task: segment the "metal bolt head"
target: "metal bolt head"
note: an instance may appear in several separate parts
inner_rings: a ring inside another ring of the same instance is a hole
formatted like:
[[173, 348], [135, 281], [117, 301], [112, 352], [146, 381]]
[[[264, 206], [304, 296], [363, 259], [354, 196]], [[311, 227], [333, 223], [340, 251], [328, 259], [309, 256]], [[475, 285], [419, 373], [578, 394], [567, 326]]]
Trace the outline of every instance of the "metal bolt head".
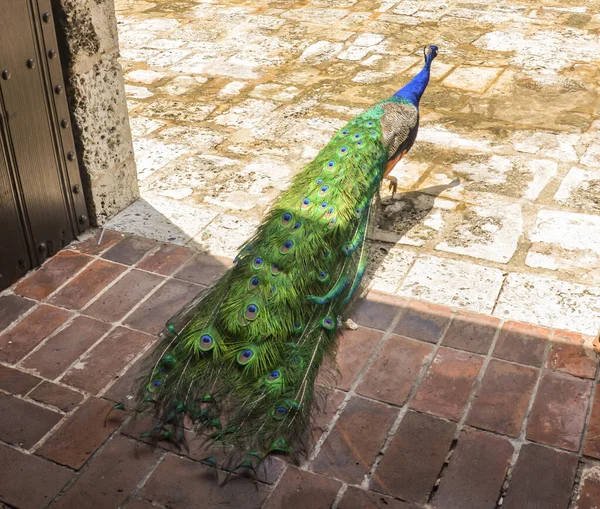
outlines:
[[62, 94], [63, 90], [63, 89], [62, 85], [56, 85], [54, 89], [55, 93], [58, 95]]
[[67, 154], [67, 158], [69, 161], [73, 161], [75, 159], [75, 155], [74, 152], [70, 151]]
[[73, 193], [75, 194], [79, 194], [80, 190], [80, 186], [79, 184], [75, 184], [73, 187]]
[[2, 72], [1, 77], [2, 75], [2, 79], [7, 80], [11, 77], [11, 73], [10, 72], [8, 69], [4, 69]]
[[51, 48], [48, 52], [48, 56], [50, 59], [54, 59], [56, 56], [56, 50], [52, 49]]
[[34, 60], [30, 58], [30, 59], [27, 60], [26, 64], [29, 69], [30, 69], [34, 68], [36, 64], [35, 60]]
[[87, 219], [88, 219], [86, 215], [80, 215], [79, 218], [79, 223], [82, 224], [82, 225], [86, 223]]
[[51, 18], [51, 14], [48, 12], [44, 12], [42, 16], [43, 21], [47, 23], [49, 22]]
[[62, 119], [60, 123], [62, 128], [67, 128], [69, 126], [69, 122], [65, 119]]

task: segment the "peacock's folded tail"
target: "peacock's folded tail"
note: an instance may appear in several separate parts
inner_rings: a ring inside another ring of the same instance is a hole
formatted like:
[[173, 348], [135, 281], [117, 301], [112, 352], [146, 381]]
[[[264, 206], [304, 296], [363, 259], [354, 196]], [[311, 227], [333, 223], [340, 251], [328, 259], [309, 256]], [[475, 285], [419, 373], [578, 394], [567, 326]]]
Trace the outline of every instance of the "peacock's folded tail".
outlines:
[[243, 246], [231, 269], [169, 323], [150, 370], [140, 390], [140, 400], [154, 409], [161, 423], [151, 432], [154, 437], [179, 440], [184, 419], [188, 418], [196, 431], [247, 455], [244, 464], [274, 453], [287, 453], [296, 459], [305, 452], [306, 430], [311, 418], [317, 374], [325, 356], [334, 352], [337, 318], [357, 288], [366, 266], [365, 238], [373, 196], [379, 185], [388, 156], [380, 121], [384, 109], [378, 104], [347, 124], [303, 171], [298, 174], [267, 215], [253, 237]]

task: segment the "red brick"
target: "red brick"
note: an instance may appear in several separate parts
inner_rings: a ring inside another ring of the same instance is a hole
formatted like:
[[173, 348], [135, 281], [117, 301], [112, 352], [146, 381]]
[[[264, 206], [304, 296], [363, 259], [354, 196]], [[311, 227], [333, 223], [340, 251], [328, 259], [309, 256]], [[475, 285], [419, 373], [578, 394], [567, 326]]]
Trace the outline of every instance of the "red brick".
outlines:
[[116, 403], [123, 403], [127, 408], [131, 408], [135, 407], [137, 403], [135, 399], [137, 386], [142, 376], [148, 374], [153, 367], [148, 362], [148, 358], [153, 352], [152, 347], [139, 359], [122, 375], [118, 379], [102, 396]]
[[259, 508], [267, 495], [267, 489], [265, 485], [252, 483], [246, 479], [235, 476], [222, 488], [215, 479], [215, 473], [212, 468], [190, 460], [172, 455], [167, 455], [148, 480], [140, 491], [142, 497], [167, 506], [174, 509], [187, 509], [198, 506], [200, 500], [202, 507], [229, 508], [235, 509], [244, 507], [253, 508]]
[[547, 359], [546, 368], [566, 373], [579, 377], [593, 379], [596, 371], [596, 358], [597, 356], [592, 347], [593, 337], [571, 332], [563, 331], [556, 331], [553, 336], [551, 344], [551, 348]]
[[43, 376], [52, 379], [56, 377], [66, 369], [81, 355], [103, 335], [110, 329], [110, 325], [84, 316], [78, 316], [65, 328], [52, 337], [34, 353], [25, 360], [23, 364], [25, 368], [31, 369]]
[[172, 273], [193, 255], [193, 251], [187, 248], [171, 244], [163, 243], [159, 250], [144, 258], [137, 266], [138, 268], [163, 275], [168, 275]]
[[360, 483], [364, 475], [368, 473], [377, 454], [383, 445], [393, 421], [397, 415], [397, 411], [381, 404], [360, 398], [354, 397], [349, 402], [324, 443], [318, 456], [314, 462], [314, 470], [351, 483]]
[[285, 507], [287, 509], [329, 509], [335, 499], [341, 485], [338, 481], [308, 472], [299, 470], [294, 468], [289, 468], [264, 507], [264, 509], [280, 509]]
[[448, 467], [441, 481], [439, 489], [434, 498], [433, 506], [437, 509], [453, 509], [461, 507], [472, 509], [495, 509], [513, 452], [513, 447], [508, 440], [491, 434], [471, 429], [467, 429], [462, 432], [452, 456]]
[[316, 443], [327, 429], [337, 411], [345, 398], [346, 394], [340, 391], [333, 389], [327, 392], [325, 404], [323, 405], [321, 401], [317, 400], [321, 404], [315, 409], [312, 424], [312, 435], [310, 440], [312, 445], [316, 444]]
[[443, 341], [443, 345], [480, 354], [486, 354], [490, 347], [500, 322], [498, 318], [490, 316], [477, 314], [464, 311], [458, 311], [454, 317], [450, 326], [444, 337]]
[[103, 254], [102, 257], [109, 260], [127, 265], [133, 265], [143, 258], [146, 253], [147, 253], [157, 245], [157, 242], [153, 240], [136, 236], [131, 236], [125, 238]]
[[[384, 333], [370, 329], [360, 327], [355, 330], [343, 330], [339, 337], [339, 344], [336, 358], [337, 372], [334, 380], [330, 380], [330, 375], [326, 372], [321, 372], [319, 381], [329, 385], [333, 382], [336, 387], [343, 390], [348, 391], [363, 368], [382, 337]], [[327, 367], [332, 363], [327, 362]]]
[[399, 427], [373, 476], [371, 488], [411, 502], [425, 502], [435, 483], [443, 465], [451, 445], [456, 427], [453, 423], [433, 417], [409, 411], [402, 420]]
[[42, 403], [56, 407], [65, 412], [69, 412], [79, 404], [82, 400], [84, 396], [79, 393], [53, 383], [44, 381], [29, 394], [29, 397], [34, 400]]
[[382, 330], [387, 330], [390, 326], [393, 320], [407, 302], [405, 299], [374, 291], [372, 291], [364, 298], [358, 299], [351, 309], [349, 315], [354, 321], [362, 326]]
[[[81, 242], [72, 244], [69, 248], [84, 254], [96, 255], [106, 250], [114, 245], [126, 236], [122, 233], [111, 230], [105, 229], [103, 233], [101, 230], [96, 231], [93, 236]], [[101, 236], [101, 241], [98, 245], [100, 238]]]
[[493, 354], [494, 357], [537, 367], [541, 366], [542, 359], [546, 344], [549, 340], [550, 330], [546, 328], [517, 322], [506, 322], [503, 326], [499, 335]]
[[600, 468], [594, 464], [589, 464], [584, 467], [581, 478], [580, 485], [580, 490], [577, 498], [572, 507], [572, 509], [596, 509], [600, 508]]
[[210, 255], [201, 253], [190, 259], [175, 275], [175, 277], [187, 281], [207, 286], [215, 279], [225, 273], [228, 268], [232, 266], [232, 260], [228, 258]]
[[38, 300], [44, 299], [64, 283], [79, 270], [85, 265], [90, 262], [94, 258], [68, 250], [63, 250], [49, 260], [39, 269], [16, 285], [14, 292], [22, 296], [32, 298]]
[[9, 331], [0, 336], [0, 360], [11, 363], [14, 363], [26, 355], [50, 334], [70, 317], [70, 313], [61, 309], [45, 305], [41, 305], [35, 309], [25, 318]]
[[104, 442], [122, 422], [126, 415], [119, 411], [113, 411], [105, 422], [106, 417], [114, 404], [106, 400], [95, 398], [90, 398], [78, 409], [46, 440], [37, 453], [58, 463], [77, 469], [81, 468], [88, 459]]
[[122, 437], [118, 436], [109, 442], [99, 455], [90, 462], [88, 467], [66, 492], [63, 496], [50, 506], [52, 509], [107, 508], [118, 508], [128, 496], [147, 475], [158, 460], [160, 452], [144, 444], [135, 443]]
[[591, 390], [591, 382], [556, 373], [547, 372], [543, 374], [527, 425], [527, 439], [574, 451], [578, 450], [581, 441]]
[[7, 295], [3, 296], [0, 296], [0, 332], [6, 328], [13, 322], [19, 318], [23, 313], [35, 305], [35, 301], [29, 300], [16, 295]]
[[0, 428], [0, 439], [8, 443], [18, 445], [23, 448], [28, 449], [36, 443], [62, 419], [62, 415], [58, 413], [17, 398], [1, 393], [0, 394], [0, 423], [4, 423]]
[[518, 437], [528, 408], [530, 399], [539, 373], [537, 369], [492, 359], [487, 368], [480, 387], [477, 392], [466, 421], [470, 425], [514, 437]]
[[79, 361], [85, 369], [80, 369], [76, 366], [67, 372], [61, 381], [67, 384], [93, 393], [97, 392], [118, 376], [119, 372], [142, 350], [147, 343], [155, 339], [151, 336], [122, 327], [118, 327], [99, 343]]
[[12, 506], [24, 509], [37, 509], [46, 506], [68, 482], [73, 475], [72, 471], [30, 454], [25, 454], [0, 443], [0, 499]]
[[600, 387], [596, 383], [596, 387], [593, 404], [588, 427], [585, 439], [584, 452], [585, 455], [600, 459]]
[[186, 305], [204, 289], [194, 284], [176, 280], [168, 280], [166, 283], [127, 318], [126, 324], [131, 327], [152, 334], [157, 334], [164, 329], [166, 322]]
[[394, 329], [394, 333], [411, 338], [433, 343], [437, 343], [452, 316], [452, 312], [450, 308], [426, 302], [412, 300], [406, 307], [406, 311], [402, 316]]
[[503, 509], [520, 509], [529, 508], [552, 509], [567, 509], [578, 462], [577, 456], [563, 452], [556, 451], [534, 444], [525, 444], [521, 449], [515, 469], [512, 474], [507, 493], [502, 506]]
[[21, 371], [0, 365], [0, 389], [6, 392], [17, 395], [25, 395], [39, 383], [41, 379], [37, 377]]
[[411, 407], [423, 412], [458, 421], [464, 409], [483, 362], [480, 356], [442, 347], [438, 351], [423, 380], [412, 402]]
[[132, 270], [101, 295], [98, 299], [85, 309], [84, 314], [110, 322], [116, 322], [122, 318], [152, 290], [163, 281], [162, 277], [142, 271], [136, 270]]
[[367, 372], [363, 380], [357, 389], [357, 393], [395, 405], [403, 405], [406, 401], [415, 382], [421, 370], [433, 349], [431, 345], [394, 335], [387, 340]]
[[102, 260], [96, 260], [75, 278], [50, 299], [51, 303], [71, 309], [80, 309], [86, 304], [110, 283], [127, 269], [122, 266]]
[[338, 505], [338, 509], [419, 509], [419, 506], [391, 498], [372, 491], [368, 491], [355, 487], [349, 486]]

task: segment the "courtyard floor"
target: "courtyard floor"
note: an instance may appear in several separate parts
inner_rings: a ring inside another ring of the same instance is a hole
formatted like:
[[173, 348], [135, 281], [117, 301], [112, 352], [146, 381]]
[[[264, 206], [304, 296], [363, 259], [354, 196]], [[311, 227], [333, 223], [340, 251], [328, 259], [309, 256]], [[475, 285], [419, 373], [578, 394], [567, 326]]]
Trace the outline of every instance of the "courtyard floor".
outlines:
[[[278, 458], [258, 473], [258, 483], [234, 474], [223, 488], [217, 486], [228, 474], [200, 463], [209, 453], [189, 432], [190, 450], [177, 450], [165, 443], [151, 449], [140, 436], [154, 425], [150, 419], [132, 419], [132, 384], [165, 321], [230, 264], [232, 260], [198, 253], [188, 248], [106, 230], [66, 249], [0, 296], [0, 461], [0, 504], [10, 508], [135, 509], [167, 508], [298, 509], [480, 509], [592, 509], [600, 507], [600, 396], [597, 358], [584, 336], [566, 331], [520, 323], [373, 291], [347, 314], [360, 326], [342, 333], [337, 357], [340, 373], [324, 407], [315, 417], [310, 458], [298, 468]], [[120, 401], [127, 409], [109, 412]]]
[[401, 192], [393, 198], [385, 191], [372, 246], [374, 289], [506, 318], [594, 335], [600, 328], [600, 97], [600, 7], [590, 0], [484, 0], [466, 3], [448, 0], [274, 0], [117, 0], [118, 28], [142, 199], [109, 223], [112, 228], [197, 248], [215, 255], [231, 256], [260, 220], [266, 208], [291, 179], [348, 120], [378, 100], [390, 96], [422, 67], [422, 46], [435, 42], [441, 51], [433, 66], [433, 78], [421, 103], [421, 128], [414, 149], [395, 170]]

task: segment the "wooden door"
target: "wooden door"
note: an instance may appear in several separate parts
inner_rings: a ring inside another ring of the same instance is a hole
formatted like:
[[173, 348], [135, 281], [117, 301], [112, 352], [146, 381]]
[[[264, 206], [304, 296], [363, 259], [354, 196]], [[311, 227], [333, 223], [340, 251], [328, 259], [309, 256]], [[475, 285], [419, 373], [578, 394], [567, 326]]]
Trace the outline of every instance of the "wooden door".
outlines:
[[0, 285], [0, 289], [8, 286], [30, 269], [38, 265], [69, 243], [89, 225], [77, 161], [50, 0], [0, 0]]

